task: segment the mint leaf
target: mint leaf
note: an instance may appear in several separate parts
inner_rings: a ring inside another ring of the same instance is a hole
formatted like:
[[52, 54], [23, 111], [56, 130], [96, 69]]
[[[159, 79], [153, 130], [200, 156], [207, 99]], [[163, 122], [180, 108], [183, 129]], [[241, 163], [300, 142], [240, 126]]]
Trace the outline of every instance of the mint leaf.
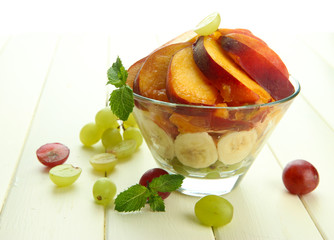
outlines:
[[172, 174], [165, 174], [153, 179], [149, 184], [149, 188], [157, 192], [171, 192], [176, 190], [180, 187], [181, 187], [184, 177], [184, 176], [177, 174], [178, 175]]
[[149, 204], [152, 211], [165, 211], [165, 207], [163, 199], [158, 195], [152, 195], [149, 197], [148, 204]]
[[112, 111], [117, 117], [123, 121], [126, 121], [128, 118], [133, 109], [134, 105], [133, 91], [132, 90], [129, 86], [125, 85], [124, 85], [119, 88], [114, 90], [113, 91], [110, 96], [109, 103], [110, 101], [110, 106]]
[[147, 198], [151, 195], [149, 191], [146, 187], [139, 184], [136, 184], [124, 191], [119, 194], [115, 200], [115, 210], [119, 211], [120, 212], [128, 212], [140, 210], [141, 208], [145, 206]]
[[111, 65], [113, 66], [109, 68], [107, 73], [108, 79], [109, 80], [107, 83], [107, 84], [111, 84], [118, 88], [126, 84], [126, 82], [128, 74], [123, 65], [119, 57], [117, 57], [116, 62]]

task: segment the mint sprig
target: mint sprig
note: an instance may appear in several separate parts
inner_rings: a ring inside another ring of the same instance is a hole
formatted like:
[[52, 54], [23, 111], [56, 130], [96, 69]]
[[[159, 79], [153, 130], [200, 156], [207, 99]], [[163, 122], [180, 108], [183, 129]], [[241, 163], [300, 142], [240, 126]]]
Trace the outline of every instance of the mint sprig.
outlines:
[[165, 174], [153, 179], [148, 185], [147, 187], [137, 184], [120, 193], [115, 200], [115, 210], [122, 212], [129, 212], [138, 211], [145, 206], [146, 202], [149, 204], [152, 211], [165, 211], [165, 205], [163, 200], [158, 194], [158, 192], [171, 192], [177, 190], [182, 184], [184, 176], [178, 174], [176, 175]]
[[123, 65], [119, 57], [117, 57], [116, 62], [114, 62], [107, 72], [108, 80], [107, 84], [110, 84], [116, 87], [112, 92], [109, 99], [109, 104], [113, 113], [120, 119], [123, 121], [126, 121], [133, 109], [134, 105], [133, 91], [126, 83], [127, 78], [128, 74]]

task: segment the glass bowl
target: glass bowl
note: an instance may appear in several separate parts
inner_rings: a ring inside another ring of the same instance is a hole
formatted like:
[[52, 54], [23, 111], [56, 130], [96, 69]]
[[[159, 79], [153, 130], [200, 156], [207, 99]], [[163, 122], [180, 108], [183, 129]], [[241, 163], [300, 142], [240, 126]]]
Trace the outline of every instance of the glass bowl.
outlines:
[[151, 99], [134, 94], [135, 107], [133, 112], [146, 143], [158, 165], [169, 172], [186, 176], [179, 191], [187, 195], [202, 196], [211, 194], [222, 195], [232, 191], [240, 182], [250, 167], [266, 141], [294, 99], [300, 91], [300, 86], [297, 80], [290, 76], [290, 80], [296, 91], [287, 98], [265, 104], [231, 107], [215, 107], [169, 103]]

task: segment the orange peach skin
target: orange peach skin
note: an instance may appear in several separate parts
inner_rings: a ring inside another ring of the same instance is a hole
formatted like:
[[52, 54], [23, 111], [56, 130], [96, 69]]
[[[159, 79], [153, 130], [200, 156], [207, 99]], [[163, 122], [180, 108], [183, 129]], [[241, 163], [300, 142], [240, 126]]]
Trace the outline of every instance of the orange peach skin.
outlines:
[[167, 102], [169, 101], [166, 94], [166, 82], [167, 74], [169, 63], [173, 55], [178, 51], [192, 44], [187, 42], [185, 43], [180, 43], [164, 46], [166, 47], [161, 48], [149, 55], [136, 76], [133, 83], [133, 91], [138, 94], [149, 98]]
[[289, 79], [289, 74], [287, 69], [280, 57], [267, 45], [258, 40], [244, 34], [232, 33], [221, 37], [219, 40], [223, 48], [233, 60], [273, 97], [276, 101], [289, 96], [294, 92], [294, 88]]
[[268, 92], [267, 92], [258, 84], [254, 81], [230, 58], [217, 41], [209, 36], [204, 37], [200, 37], [193, 46], [194, 59], [198, 67], [219, 91], [223, 99], [229, 106], [233, 106], [266, 103], [273, 100]]

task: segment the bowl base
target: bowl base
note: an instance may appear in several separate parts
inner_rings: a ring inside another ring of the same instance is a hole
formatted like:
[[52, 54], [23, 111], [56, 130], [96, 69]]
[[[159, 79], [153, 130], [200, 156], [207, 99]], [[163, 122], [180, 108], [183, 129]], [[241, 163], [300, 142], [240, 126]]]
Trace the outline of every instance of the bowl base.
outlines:
[[210, 179], [194, 178], [186, 177], [184, 178], [182, 186], [177, 190], [180, 192], [186, 195], [201, 197], [208, 195], [223, 195], [228, 193], [232, 191], [240, 182], [245, 174], [243, 173], [241, 174], [232, 176], [227, 178], [214, 179]]

